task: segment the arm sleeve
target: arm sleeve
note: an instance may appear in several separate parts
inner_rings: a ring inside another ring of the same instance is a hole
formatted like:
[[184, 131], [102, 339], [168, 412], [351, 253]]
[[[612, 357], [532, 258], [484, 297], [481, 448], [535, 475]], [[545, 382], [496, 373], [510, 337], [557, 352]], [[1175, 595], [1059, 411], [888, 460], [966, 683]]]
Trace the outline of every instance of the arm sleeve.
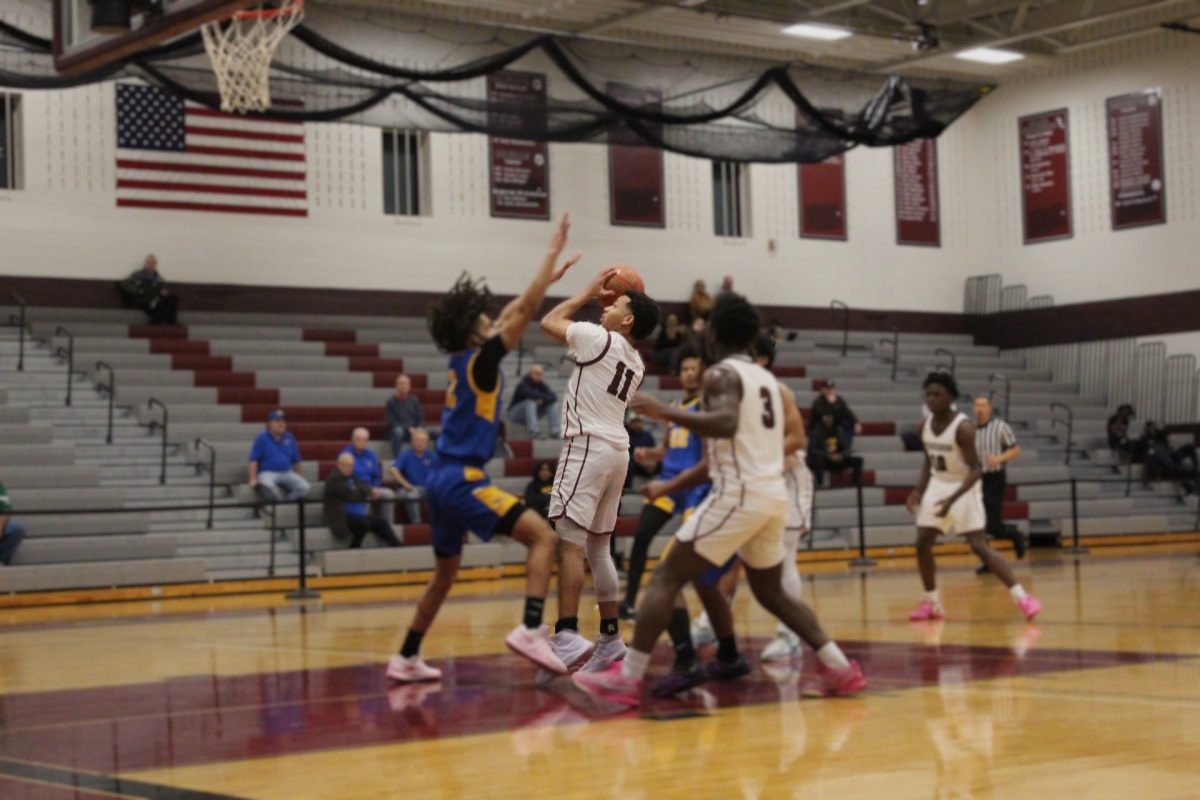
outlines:
[[1016, 446], [1017, 444], [1017, 440], [1014, 433], [1011, 428], [1007, 423], [1004, 423], [1001, 433], [1001, 445], [1002, 449], [1006, 450]]
[[394, 428], [401, 425], [396, 412], [396, 407], [395, 398], [391, 397], [385, 404], [386, 415], [389, 428]]
[[252, 445], [249, 456], [248, 461], [257, 462], [261, 462], [263, 454], [262, 440], [260, 437], [256, 437]]
[[292, 463], [295, 464], [302, 461], [300, 450], [298, 443], [293, 437], [291, 442], [292, 458]]
[[480, 349], [473, 360], [472, 371], [472, 378], [480, 390], [487, 392], [495, 390], [499, 381], [499, 364], [508, 351], [499, 335], [488, 340]]
[[858, 418], [850, 408], [848, 404], [844, 399], [839, 397], [839, 403], [847, 420], [848, 420], [853, 424], [858, 424]]
[[568, 352], [578, 363], [587, 363], [597, 359], [609, 344], [610, 334], [602, 327], [593, 323], [583, 322], [575, 322], [568, 326], [566, 333], [566, 340], [568, 347]]

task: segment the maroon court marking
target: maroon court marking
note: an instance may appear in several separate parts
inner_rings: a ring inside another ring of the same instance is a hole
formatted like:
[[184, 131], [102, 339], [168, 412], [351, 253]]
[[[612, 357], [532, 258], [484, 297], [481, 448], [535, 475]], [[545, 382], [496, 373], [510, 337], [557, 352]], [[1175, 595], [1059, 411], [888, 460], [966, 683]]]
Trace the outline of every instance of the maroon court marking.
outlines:
[[[578, 723], [601, 718], [608, 712], [565, 683], [561, 691], [538, 690], [533, 684], [534, 666], [508, 654], [443, 659], [436, 662], [447, 675], [440, 686], [387, 687], [381, 664], [225, 677], [202, 675], [134, 685], [0, 696], [0, 757], [54, 763], [77, 769], [114, 773], [421, 740], [510, 731], [541, 725]], [[954, 670], [957, 680], [982, 680], [1184, 659], [1186, 655], [1035, 648], [1020, 659], [1009, 648], [873, 642], [842, 642], [848, 655], [859, 660], [877, 688], [896, 690], [936, 684], [942, 670]], [[780, 702], [781, 688], [760, 669], [733, 683], [705, 685], [719, 708]], [[701, 708], [697, 700], [651, 700], [643, 710], [644, 715]], [[664, 646], [657, 651], [659, 670], [665, 668], [671, 650]], [[759, 652], [765, 640], [743, 641], [747, 654]], [[815, 658], [808, 653], [806, 679], [811, 679]]]

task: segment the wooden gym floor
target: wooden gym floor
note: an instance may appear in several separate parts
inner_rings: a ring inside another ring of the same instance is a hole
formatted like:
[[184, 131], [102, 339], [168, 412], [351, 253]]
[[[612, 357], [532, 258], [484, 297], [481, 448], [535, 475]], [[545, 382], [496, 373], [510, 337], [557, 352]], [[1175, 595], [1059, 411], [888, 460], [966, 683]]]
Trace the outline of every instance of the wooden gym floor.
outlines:
[[[799, 668], [761, 668], [735, 684], [711, 685], [682, 700], [653, 702], [638, 713], [613, 713], [567, 687], [536, 690], [531, 666], [505, 652], [501, 636], [519, 618], [522, 582], [511, 579], [460, 585], [426, 643], [426, 656], [446, 670], [441, 685], [388, 688], [381, 672], [420, 591], [413, 587], [327, 592], [321, 602], [298, 607], [277, 596], [231, 597], [0, 611], [0, 797], [10, 800], [130, 798], [319, 800], [326, 798], [887, 798], [1197, 798], [1200, 789], [1200, 544], [1099, 549], [1079, 560], [1038, 552], [1018, 572], [1046, 607], [1036, 626], [1026, 625], [995, 578], [976, 576], [967, 557], [943, 558], [942, 587], [949, 620], [917, 626], [904, 619], [921, 594], [911, 559], [889, 562], [861, 576], [838, 565], [804, 565], [805, 591], [830, 633], [865, 667], [872, 689], [859, 699], [799, 700]], [[756, 656], [774, 625], [743, 590], [735, 606], [744, 651]], [[589, 635], [598, 623], [593, 610], [582, 621]], [[657, 670], [669, 660], [664, 638]], [[802, 673], [813, 671], [809, 652]]]

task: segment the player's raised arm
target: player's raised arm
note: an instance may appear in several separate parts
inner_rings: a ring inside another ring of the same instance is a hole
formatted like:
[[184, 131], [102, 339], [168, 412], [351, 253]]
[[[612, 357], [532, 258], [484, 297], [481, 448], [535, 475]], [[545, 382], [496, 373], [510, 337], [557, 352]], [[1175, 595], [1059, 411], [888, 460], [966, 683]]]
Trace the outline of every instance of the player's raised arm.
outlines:
[[612, 292], [603, 288], [607, 282], [617, 271], [614, 266], [603, 270], [587, 285], [574, 295], [556, 306], [541, 320], [540, 327], [546, 334], [560, 342], [566, 343], [567, 329], [573, 321], [573, 316], [580, 311], [593, 297], [600, 297], [602, 304], [611, 299]]
[[781, 392], [784, 412], [784, 456], [789, 456], [798, 451], [807, 450], [807, 434], [803, 419], [796, 404], [794, 394], [790, 388], [781, 382], [779, 386]]
[[569, 215], [564, 213], [552, 235], [547, 253], [537, 272], [526, 290], [507, 305], [496, 319], [496, 325], [499, 329], [498, 333], [507, 351], [516, 347], [544, 299], [549, 286], [564, 276], [569, 268], [581, 258], [581, 254], [574, 254], [556, 270], [556, 264], [566, 244], [570, 226]]
[[695, 412], [667, 405], [649, 395], [638, 394], [634, 397], [632, 405], [636, 413], [652, 418], [664, 420], [685, 428], [702, 437], [709, 438], [731, 438], [738, 432], [739, 406], [742, 394], [742, 385], [738, 374], [731, 368], [719, 364], [706, 370], [702, 392], [704, 410]]

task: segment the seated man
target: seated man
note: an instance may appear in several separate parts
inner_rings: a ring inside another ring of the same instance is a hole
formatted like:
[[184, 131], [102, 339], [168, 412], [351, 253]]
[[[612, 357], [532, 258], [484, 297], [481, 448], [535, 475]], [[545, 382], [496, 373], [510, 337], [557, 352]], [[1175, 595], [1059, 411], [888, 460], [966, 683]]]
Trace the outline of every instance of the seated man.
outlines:
[[558, 439], [561, 435], [561, 423], [559, 407], [556, 394], [545, 382], [544, 366], [535, 363], [527, 375], [518, 383], [512, 398], [509, 414], [510, 421], [520, 423], [527, 427], [533, 439], [542, 438], [539, 419], [546, 418], [550, 438]]
[[355, 460], [354, 476], [377, 490], [372, 499], [379, 501], [377, 505], [373, 504], [384, 520], [390, 524], [394, 522], [395, 504], [395, 492], [389, 488], [382, 486], [382, 468], [378, 457], [369, 447], [369, 432], [366, 428], [358, 427], [352, 433], [351, 444], [344, 448], [339, 455], [349, 453]]
[[23, 524], [11, 518], [12, 506], [6, 487], [0, 482], [0, 565], [6, 566], [10, 564], [18, 548], [27, 533]]
[[525, 492], [525, 501], [527, 506], [535, 510], [544, 518], [548, 518], [549, 512], [550, 496], [553, 490], [554, 466], [550, 461], [543, 461], [538, 464], [533, 477], [527, 486]]
[[825, 472], [839, 472], [848, 469], [852, 469], [855, 485], [862, 478], [863, 458], [852, 455], [850, 451], [850, 429], [839, 425], [832, 413], [826, 412], [812, 428], [810, 434], [807, 461], [816, 485], [822, 485]]
[[351, 452], [343, 452], [338, 457], [335, 471], [329, 476], [324, 485], [323, 502], [325, 519], [334, 536], [341, 540], [350, 539], [349, 549], [359, 548], [368, 532], [375, 534], [389, 546], [394, 547], [402, 545], [389, 522], [377, 516], [368, 514], [367, 501], [378, 499], [378, 490], [355, 476], [356, 460]]
[[1109, 447], [1122, 463], [1126, 463], [1132, 458], [1133, 444], [1130, 438], [1129, 425], [1134, 415], [1134, 410], [1132, 406], [1127, 404], [1121, 404], [1113, 416], [1109, 417], [1106, 424], [1107, 438]]
[[[1185, 493], [1190, 494], [1197, 492], [1197, 452], [1195, 447], [1189, 444], [1175, 449], [1171, 448], [1165, 431], [1160, 430], [1155, 422], [1149, 420], [1145, 425], [1143, 434], [1139, 440], [1137, 449], [1145, 467], [1144, 482], [1147, 486], [1150, 481], [1161, 479], [1178, 481]], [[1191, 465], [1186, 464], [1190, 459]]]
[[810, 428], [814, 427], [826, 414], [832, 414], [837, 430], [845, 433], [847, 449], [852, 444], [854, 435], [861, 435], [862, 427], [857, 417], [843, 398], [838, 395], [835, 381], [831, 379], [824, 382], [820, 392], [815, 399], [812, 406]]
[[418, 398], [411, 392], [411, 380], [407, 375], [401, 374], [396, 378], [394, 395], [386, 402], [386, 414], [390, 432], [394, 458], [398, 457], [403, 449], [411, 440], [411, 434], [413, 430], [422, 426], [424, 421], [424, 413]]
[[133, 272], [128, 278], [118, 284], [118, 288], [126, 300], [127, 305], [141, 309], [146, 313], [151, 324], [174, 325], [176, 321], [178, 305], [178, 297], [167, 289], [165, 281], [158, 271], [156, 255], [147, 255], [142, 268]]
[[438, 464], [436, 452], [429, 449], [429, 435], [423, 428], [418, 428], [413, 431], [411, 444], [412, 448], [401, 454], [390, 468], [391, 477], [401, 486], [398, 496], [405, 502], [408, 524], [420, 524], [422, 520], [421, 503], [426, 497], [426, 488], [431, 473]]
[[249, 485], [256, 490], [261, 490], [268, 500], [278, 501], [296, 501], [306, 496], [311, 487], [308, 481], [299, 473], [301, 457], [295, 437], [286, 431], [286, 417], [282, 409], [275, 409], [268, 414], [267, 430], [261, 433], [255, 438], [249, 457]]

